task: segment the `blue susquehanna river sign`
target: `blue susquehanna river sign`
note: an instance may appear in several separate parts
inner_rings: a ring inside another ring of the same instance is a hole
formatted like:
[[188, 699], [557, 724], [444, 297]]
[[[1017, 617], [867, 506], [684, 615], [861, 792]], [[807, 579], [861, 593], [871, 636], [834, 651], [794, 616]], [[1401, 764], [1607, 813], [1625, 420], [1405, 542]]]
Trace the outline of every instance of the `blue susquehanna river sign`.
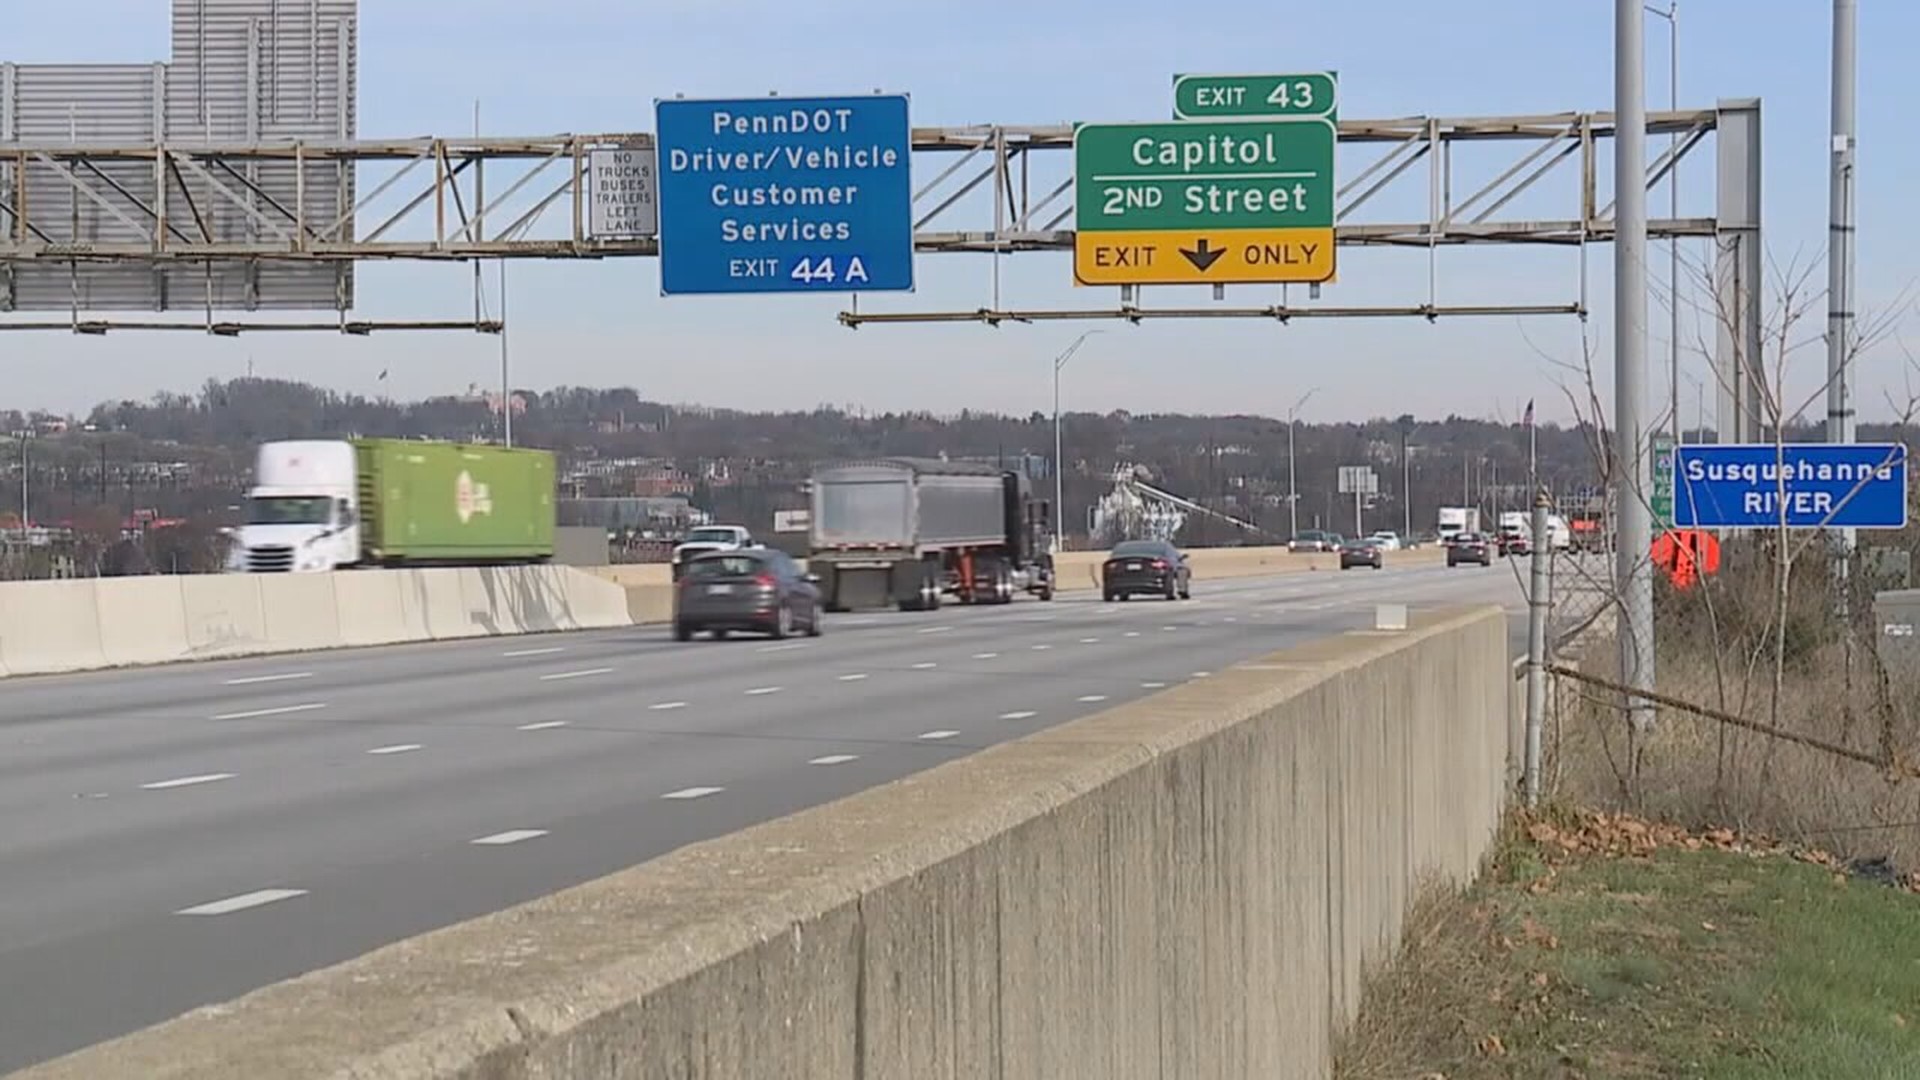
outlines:
[[1684, 445], [1674, 448], [1673, 525], [1682, 528], [1778, 528], [1784, 522], [1788, 528], [1904, 529], [1907, 521], [1907, 456], [1904, 444], [1716, 444]]
[[660, 267], [663, 294], [901, 291], [913, 289], [911, 132], [906, 95], [876, 95], [859, 97], [657, 101], [656, 122], [660, 210]]

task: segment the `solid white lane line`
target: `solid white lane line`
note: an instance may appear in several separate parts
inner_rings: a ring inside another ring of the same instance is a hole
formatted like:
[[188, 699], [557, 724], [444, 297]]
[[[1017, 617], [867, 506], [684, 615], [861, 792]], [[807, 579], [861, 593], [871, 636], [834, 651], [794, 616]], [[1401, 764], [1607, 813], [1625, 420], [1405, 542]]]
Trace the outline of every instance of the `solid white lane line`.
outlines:
[[519, 726], [517, 730], [524, 731], [536, 731], [547, 730], [567, 726], [569, 722], [562, 720], [553, 720], [531, 723]]
[[851, 673], [838, 676], [838, 680], [844, 682], [850, 682], [861, 681], [867, 679], [868, 675], [864, 673]]
[[308, 894], [306, 889], [264, 889], [180, 910], [176, 914], [194, 916], [223, 915]]
[[540, 676], [540, 681], [558, 681], [597, 676], [612, 673], [614, 668], [603, 667], [569, 672], [556, 673]]
[[423, 749], [422, 744], [396, 744], [374, 748], [367, 751], [368, 755], [390, 755], [410, 752]]
[[469, 842], [476, 845], [498, 846], [511, 844], [547, 835], [547, 830], [529, 829], [520, 829], [507, 831], [475, 839]]
[[503, 652], [502, 656], [508, 658], [519, 658], [543, 656], [558, 654], [565, 651], [564, 647], [544, 647], [542, 648], [531, 648], [519, 649]]
[[972, 659], [977, 660], [987, 660], [997, 658], [1000, 654], [996, 652], [983, 652], [974, 654]]
[[1168, 685], [1164, 682], [1151, 681], [1141, 683], [1142, 689], [1159, 689], [1164, 688]]
[[940, 626], [921, 628], [916, 633], [925, 634], [930, 634], [941, 633], [950, 631], [953, 627], [944, 625]]
[[701, 798], [724, 791], [724, 787], [709, 786], [705, 787], [693, 787], [682, 789], [662, 795], [661, 798], [666, 799], [685, 800]]
[[957, 736], [959, 732], [955, 730], [947, 730], [943, 729], [926, 732], [920, 735], [918, 739], [925, 740], [942, 740], [952, 738]]
[[681, 709], [687, 707], [688, 702], [682, 701], [669, 701], [652, 704], [648, 707], [652, 711], [671, 711]]
[[912, 670], [927, 670], [937, 668], [937, 663], [933, 662], [920, 662], [912, 665]]
[[856, 760], [859, 755], [847, 754], [833, 754], [812, 759], [807, 763], [818, 766], [828, 766], [842, 764]]
[[224, 685], [235, 686], [254, 685], [308, 679], [314, 677], [312, 672], [298, 672], [235, 678], [226, 680]]
[[809, 643], [800, 642], [758, 647], [755, 652], [764, 653], [774, 653], [809, 648]]
[[293, 714], [324, 709], [328, 707], [323, 703], [309, 703], [297, 705], [269, 708], [216, 715], [212, 719], [219, 721], [242, 720]]
[[1080, 696], [1077, 700], [1081, 703], [1097, 703], [1107, 700], [1107, 696], [1098, 694]]
[[190, 776], [142, 784], [142, 788], [148, 790], [165, 790], [198, 785], [232, 779], [237, 774], [227, 773], [216, 773]]
[[767, 695], [779, 692], [784, 688], [778, 686], [755, 687], [744, 692], [749, 696], [758, 696]]
[[1013, 711], [1001, 715], [998, 719], [1009, 721], [1015, 721], [1029, 719], [1037, 715], [1035, 711]]

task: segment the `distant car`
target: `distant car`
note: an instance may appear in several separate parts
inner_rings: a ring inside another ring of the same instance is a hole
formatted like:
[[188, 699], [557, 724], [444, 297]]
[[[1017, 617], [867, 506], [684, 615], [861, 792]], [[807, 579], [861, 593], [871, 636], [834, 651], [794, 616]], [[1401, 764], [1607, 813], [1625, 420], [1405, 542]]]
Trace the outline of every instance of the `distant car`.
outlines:
[[1365, 537], [1346, 541], [1339, 549], [1340, 569], [1344, 570], [1357, 566], [1368, 566], [1374, 569], [1381, 569], [1383, 565], [1383, 548], [1374, 537]]
[[1484, 567], [1491, 565], [1492, 555], [1492, 545], [1484, 534], [1473, 532], [1461, 532], [1454, 535], [1447, 547], [1447, 566], [1451, 567], [1465, 563], [1476, 563]]
[[775, 549], [757, 549], [702, 554], [688, 561], [675, 587], [673, 629], [676, 640], [687, 641], [703, 630], [719, 640], [733, 631], [764, 633], [776, 638], [786, 638], [802, 627], [810, 637], [822, 633], [820, 595], [811, 575], [805, 574], [792, 558]]
[[671, 555], [671, 576], [677, 581], [692, 560], [709, 552], [745, 550], [760, 547], [749, 530], [742, 526], [730, 525], [696, 527], [690, 530], [673, 549]]
[[1185, 556], [1170, 542], [1155, 540], [1131, 540], [1117, 544], [1102, 565], [1102, 595], [1107, 602], [1139, 595], [1157, 595], [1169, 600], [1191, 598], [1191, 571]]
[[1527, 531], [1503, 529], [1498, 536], [1499, 553], [1503, 556], [1525, 556], [1531, 553], [1531, 539]]
[[1398, 535], [1390, 531], [1382, 530], [1369, 535], [1367, 539], [1374, 542], [1382, 551], [1396, 551], [1401, 549], [1402, 545]]
[[1288, 550], [1293, 553], [1312, 553], [1333, 551], [1339, 547], [1339, 539], [1337, 535], [1317, 530], [1308, 530], [1297, 535], [1289, 541]]

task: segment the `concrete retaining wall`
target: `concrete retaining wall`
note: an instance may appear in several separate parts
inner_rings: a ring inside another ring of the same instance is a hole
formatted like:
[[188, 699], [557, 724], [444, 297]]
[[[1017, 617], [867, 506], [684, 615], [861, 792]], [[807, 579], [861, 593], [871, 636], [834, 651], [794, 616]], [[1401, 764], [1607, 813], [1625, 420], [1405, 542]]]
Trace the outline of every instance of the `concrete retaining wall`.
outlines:
[[26, 675], [320, 649], [631, 625], [625, 590], [600, 578], [566, 566], [392, 571], [366, 571], [305, 575], [187, 575], [0, 584], [0, 675]]
[[588, 1078], [1167, 1078], [1309, 1077], [1326, 1075], [1331, 1034], [1357, 1008], [1362, 965], [1386, 957], [1422, 871], [1468, 877], [1496, 831], [1504, 791], [1509, 663], [1505, 619], [1496, 608], [1421, 616], [1407, 632], [1353, 634], [1293, 650], [814, 809], [682, 850], [605, 879], [408, 941], [26, 1072], [28, 1080], [315, 1078], [493, 1080]]

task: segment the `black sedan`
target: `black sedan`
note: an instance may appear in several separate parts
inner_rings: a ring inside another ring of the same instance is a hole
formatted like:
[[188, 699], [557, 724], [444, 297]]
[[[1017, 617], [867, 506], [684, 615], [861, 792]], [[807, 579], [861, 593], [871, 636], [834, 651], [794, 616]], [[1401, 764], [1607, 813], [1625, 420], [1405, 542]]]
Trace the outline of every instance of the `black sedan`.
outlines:
[[1377, 570], [1382, 568], [1383, 564], [1382, 548], [1376, 540], [1368, 537], [1362, 537], [1344, 541], [1339, 548], [1340, 569], [1344, 570], [1357, 566], [1368, 566]]
[[1456, 534], [1447, 548], [1446, 565], [1451, 567], [1465, 563], [1475, 563], [1484, 567], [1490, 566], [1492, 559], [1492, 545], [1485, 535], [1473, 532], [1462, 532]]
[[1102, 567], [1102, 590], [1104, 599], [1108, 602], [1137, 595], [1159, 595], [1168, 600], [1187, 599], [1191, 597], [1191, 571], [1185, 556], [1169, 542], [1154, 540], [1134, 540], [1120, 543], [1114, 547]]
[[702, 630], [719, 639], [736, 630], [786, 638], [801, 627], [810, 636], [821, 635], [820, 596], [812, 578], [784, 553], [771, 548], [702, 554], [690, 561], [675, 588], [674, 637], [685, 642]]

